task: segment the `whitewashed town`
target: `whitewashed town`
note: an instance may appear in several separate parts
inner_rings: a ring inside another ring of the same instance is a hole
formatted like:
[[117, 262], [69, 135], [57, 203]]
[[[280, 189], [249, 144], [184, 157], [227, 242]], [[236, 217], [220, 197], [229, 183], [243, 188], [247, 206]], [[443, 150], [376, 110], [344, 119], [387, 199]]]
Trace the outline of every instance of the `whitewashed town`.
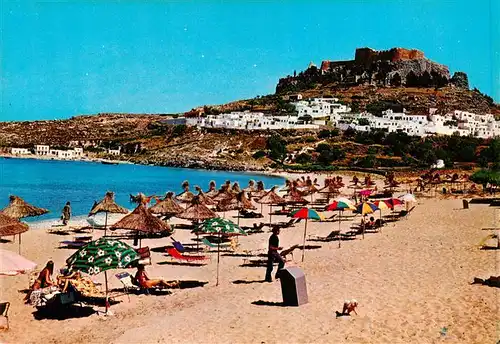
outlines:
[[488, 138], [500, 136], [500, 121], [496, 121], [493, 114], [478, 114], [458, 110], [442, 115], [437, 114], [437, 109], [431, 107], [427, 115], [409, 115], [404, 109], [402, 113], [395, 113], [390, 109], [382, 112], [382, 117], [378, 117], [368, 112], [360, 113], [351, 112], [351, 108], [338, 102], [337, 98], [315, 98], [303, 100], [300, 94], [294, 97], [297, 101], [291, 103], [295, 108], [295, 113], [284, 116], [268, 115], [261, 112], [252, 112], [248, 111], [225, 113], [190, 118], [186, 118], [185, 124], [200, 127], [251, 130], [294, 129], [318, 129], [322, 126], [329, 125], [344, 130], [350, 128], [360, 131], [369, 131], [373, 129], [381, 129], [391, 132], [406, 132], [409, 136], [448, 135], [457, 134], [461, 136], [472, 136], [480, 138]]
[[[183, 117], [164, 121], [173, 124], [183, 124], [205, 128], [214, 128], [244, 130], [317, 129], [330, 126], [344, 131], [350, 128], [358, 131], [383, 130], [389, 132], [403, 132], [410, 136], [424, 137], [431, 135], [451, 135], [470, 136], [486, 139], [500, 136], [500, 120], [495, 120], [494, 114], [477, 114], [465, 111], [457, 110], [441, 115], [437, 113], [437, 109], [430, 108], [427, 115], [414, 115], [407, 113], [405, 109], [400, 114], [390, 109], [383, 111], [381, 117], [365, 112], [358, 113], [352, 112], [349, 106], [339, 103], [337, 98], [319, 98], [303, 99], [299, 93], [292, 98], [296, 101], [291, 102], [295, 109], [294, 113], [285, 115], [270, 115], [260, 112], [240, 111], [193, 117]], [[34, 155], [40, 157], [50, 157], [60, 159], [82, 159], [84, 155], [82, 147], [74, 147], [70, 149], [56, 149], [49, 146], [38, 144], [33, 149], [25, 148], [10, 148], [10, 154], [18, 156]], [[116, 156], [122, 154], [119, 146], [118, 149], [106, 149], [105, 153]]]

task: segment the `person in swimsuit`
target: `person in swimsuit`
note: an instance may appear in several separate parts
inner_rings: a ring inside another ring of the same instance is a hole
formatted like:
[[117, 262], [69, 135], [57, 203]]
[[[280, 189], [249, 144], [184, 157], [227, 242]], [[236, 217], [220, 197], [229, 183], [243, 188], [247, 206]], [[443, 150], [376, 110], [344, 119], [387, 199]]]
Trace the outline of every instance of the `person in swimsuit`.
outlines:
[[34, 290], [37, 290], [45, 288], [56, 285], [56, 283], [52, 281], [52, 277], [54, 266], [54, 262], [51, 260], [49, 260], [46, 265], [44, 269], [39, 273], [38, 277], [33, 284], [30, 289], [25, 298], [25, 302], [29, 302], [31, 294]]
[[283, 258], [278, 251], [283, 249], [279, 245], [279, 236], [280, 230], [277, 226], [272, 229], [273, 234], [269, 237], [268, 258], [265, 278], [266, 282], [272, 282], [272, 276], [271, 276], [273, 268], [273, 263], [278, 261], [278, 267], [275, 278], [279, 278], [279, 272], [284, 268], [285, 262]]
[[136, 275], [135, 274], [135, 279], [141, 289], [160, 288], [165, 288], [174, 287], [178, 286], [178, 283], [176, 282], [171, 283], [166, 281], [163, 279], [151, 279], [147, 276], [144, 265], [138, 265], [137, 270], [138, 268]]

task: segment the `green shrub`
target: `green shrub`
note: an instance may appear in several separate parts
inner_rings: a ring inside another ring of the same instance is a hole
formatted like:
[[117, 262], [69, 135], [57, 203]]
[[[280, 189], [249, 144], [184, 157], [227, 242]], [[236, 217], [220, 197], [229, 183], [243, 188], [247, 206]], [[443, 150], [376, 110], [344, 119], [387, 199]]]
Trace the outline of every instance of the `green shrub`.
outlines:
[[265, 157], [267, 155], [265, 151], [260, 150], [256, 152], [251, 156], [255, 159], [259, 159]]

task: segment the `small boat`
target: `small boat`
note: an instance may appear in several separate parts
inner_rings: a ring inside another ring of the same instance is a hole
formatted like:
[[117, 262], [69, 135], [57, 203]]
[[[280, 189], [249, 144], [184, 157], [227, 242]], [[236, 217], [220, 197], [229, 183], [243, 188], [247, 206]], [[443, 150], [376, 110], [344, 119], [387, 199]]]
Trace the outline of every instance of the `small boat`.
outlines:
[[105, 161], [101, 161], [102, 164], [113, 165], [118, 165], [118, 164], [117, 162]]

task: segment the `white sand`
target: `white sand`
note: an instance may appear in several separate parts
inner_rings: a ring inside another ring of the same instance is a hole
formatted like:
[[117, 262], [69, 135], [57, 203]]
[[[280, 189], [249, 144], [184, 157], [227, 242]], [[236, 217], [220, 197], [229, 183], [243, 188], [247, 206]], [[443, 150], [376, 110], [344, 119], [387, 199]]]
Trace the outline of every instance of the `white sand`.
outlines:
[[[204, 287], [178, 290], [167, 296], [130, 295], [130, 303], [126, 296], [117, 298], [123, 302], [112, 306], [115, 316], [103, 317], [96, 315], [65, 320], [35, 320], [32, 314], [35, 308], [22, 304], [24, 295], [18, 291], [27, 287], [28, 276], [0, 277], [2, 300], [11, 301], [9, 332], [0, 333], [0, 341], [8, 343], [157, 343], [167, 342], [198, 343], [435, 343], [443, 341], [465, 343], [494, 343], [500, 338], [496, 327], [499, 319], [497, 288], [470, 284], [474, 278], [498, 274], [497, 250], [480, 250], [477, 245], [489, 232], [480, 229], [494, 226], [494, 208], [472, 204], [468, 210], [462, 210], [461, 200], [422, 199], [408, 218], [384, 227], [381, 233], [367, 234], [364, 240], [343, 241], [340, 250], [336, 241], [328, 243], [308, 241], [306, 245], [319, 245], [318, 249], [307, 250], [304, 264], [300, 262], [301, 250], [295, 251], [293, 264], [301, 267], [306, 275], [310, 303], [297, 308], [272, 305], [254, 305], [255, 301], [282, 302], [279, 282], [263, 283], [265, 267], [241, 267], [245, 258], [221, 256], [220, 285], [215, 287], [216, 254], [210, 252], [211, 261], [205, 266], [157, 265], [172, 260], [163, 253], [152, 252], [153, 265], [146, 268], [150, 276], [163, 276], [168, 279], [209, 281]], [[58, 249], [58, 242], [73, 237], [49, 234], [43, 229], [35, 229], [23, 234], [22, 254], [43, 266], [50, 257], [59, 269], [73, 250]], [[265, 233], [240, 238], [241, 250], [266, 250], [269, 234]], [[304, 225], [300, 224], [281, 231], [281, 245], [285, 247], [302, 243]], [[341, 311], [344, 299], [355, 298], [359, 301], [358, 316], [335, 318], [335, 310]], [[308, 233], [324, 236], [338, 227], [338, 223], [309, 222]], [[142, 246], [158, 247], [172, 244], [169, 238], [143, 241]], [[177, 230], [173, 237], [186, 244], [192, 237], [188, 230]], [[0, 244], [1, 248], [17, 251], [17, 242]], [[122, 287], [118, 280], [112, 276], [110, 283], [112, 288]], [[250, 225], [252, 220], [242, 219], [241, 225]], [[105, 277], [101, 274], [94, 278], [102, 283]], [[344, 231], [352, 222], [341, 222]], [[286, 217], [273, 217], [273, 221], [284, 221]], [[447, 330], [445, 337], [439, 333], [445, 326]], [[231, 218], [235, 212], [225, 214]], [[249, 282], [235, 284], [237, 280]]]

